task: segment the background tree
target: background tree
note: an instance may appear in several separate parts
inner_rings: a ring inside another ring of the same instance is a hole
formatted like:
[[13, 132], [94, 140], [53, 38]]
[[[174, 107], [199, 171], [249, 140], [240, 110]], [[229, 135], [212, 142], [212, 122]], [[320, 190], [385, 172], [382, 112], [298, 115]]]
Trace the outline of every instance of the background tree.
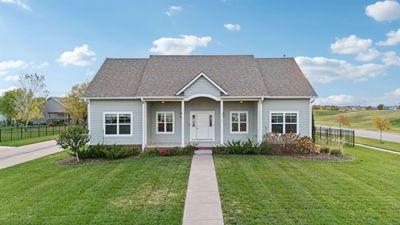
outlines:
[[16, 89], [5, 92], [4, 94], [0, 99], [0, 114], [4, 115], [7, 119], [11, 120], [16, 119], [17, 115], [17, 111], [15, 106], [16, 102], [16, 98], [17, 100], [21, 95], [22, 97], [22, 90], [20, 89]]
[[89, 84], [88, 82], [80, 84], [74, 85], [66, 97], [62, 98], [61, 101], [64, 105], [64, 107], [67, 113], [74, 119], [75, 123], [79, 123], [81, 121], [86, 121], [87, 115], [87, 104], [82, 98]]
[[339, 123], [339, 127], [340, 129], [342, 125], [350, 125], [350, 123], [348, 119], [345, 115], [339, 115], [337, 119]]
[[390, 130], [391, 126], [389, 120], [381, 117], [377, 115], [373, 117], [372, 120], [373, 125], [378, 129], [379, 129], [380, 133], [380, 141], [382, 144], [382, 131], [385, 130]]
[[384, 109], [384, 105], [383, 104], [379, 104], [377, 107], [378, 110], [383, 110]]
[[44, 83], [45, 79], [43, 75], [39, 75], [35, 73], [36, 74], [28, 74], [20, 76], [19, 81], [21, 91], [21, 95], [16, 99], [15, 104], [17, 114], [16, 118], [25, 122], [26, 127], [32, 119], [38, 119], [42, 117], [41, 107], [46, 100], [48, 93], [46, 86]]

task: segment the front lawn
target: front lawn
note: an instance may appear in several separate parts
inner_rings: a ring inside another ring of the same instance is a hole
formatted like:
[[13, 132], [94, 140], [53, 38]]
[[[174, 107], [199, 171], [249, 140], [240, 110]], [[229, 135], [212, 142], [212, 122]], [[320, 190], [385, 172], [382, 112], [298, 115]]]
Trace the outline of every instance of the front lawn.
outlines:
[[0, 224], [149, 224], [181, 224], [186, 190], [189, 173], [191, 157], [140, 157], [136, 159], [121, 160], [103, 163], [74, 166], [53, 165], [55, 160], [65, 157], [67, 153], [60, 153], [9, 168], [0, 170]]
[[0, 146], [4, 146], [17, 147], [32, 144], [47, 141], [56, 139], [57, 135], [53, 135], [49, 136], [45, 136], [32, 138], [17, 140], [10, 141], [4, 142], [0, 142]]
[[395, 142], [383, 141], [382, 143], [378, 140], [377, 139], [373, 139], [361, 137], [356, 137], [355, 139], [356, 143], [358, 143], [375, 147], [382, 148], [395, 151], [399, 151], [400, 153], [400, 143]]
[[355, 148], [346, 148], [345, 152], [354, 156], [354, 161], [338, 162], [315, 161], [275, 156], [216, 156], [215, 160], [220, 193], [224, 215], [225, 224], [400, 224], [400, 156], [392, 154], [357, 147]]

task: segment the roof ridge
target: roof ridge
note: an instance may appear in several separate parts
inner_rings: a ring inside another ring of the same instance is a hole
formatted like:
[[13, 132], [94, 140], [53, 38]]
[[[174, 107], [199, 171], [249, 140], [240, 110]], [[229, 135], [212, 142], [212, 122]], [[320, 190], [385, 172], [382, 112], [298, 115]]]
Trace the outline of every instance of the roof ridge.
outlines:
[[229, 54], [214, 54], [216, 55], [210, 54], [206, 54], [208, 55], [149, 55], [149, 58], [156, 57], [239, 57], [237, 56], [246, 57], [251, 57], [255, 58], [254, 55], [250, 54], [233, 54], [235, 55]]

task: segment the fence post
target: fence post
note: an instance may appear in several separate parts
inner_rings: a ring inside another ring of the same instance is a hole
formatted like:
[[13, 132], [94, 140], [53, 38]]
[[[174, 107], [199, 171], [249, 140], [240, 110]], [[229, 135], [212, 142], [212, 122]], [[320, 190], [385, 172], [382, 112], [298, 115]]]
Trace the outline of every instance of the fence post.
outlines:
[[0, 142], [2, 142], [2, 129], [0, 129]]
[[32, 127], [29, 127], [29, 137], [32, 138]]
[[45, 127], [45, 136], [47, 136], [48, 135], [47, 130], [47, 124]]
[[339, 132], [339, 137], [341, 141], [342, 139], [342, 129], [340, 127]]
[[23, 137], [23, 128], [21, 127], [20, 138], [22, 141]]
[[38, 128], [38, 137], [40, 137], [40, 125]]
[[355, 130], [352, 131], [353, 137], [353, 141], [352, 146], [355, 147]]
[[12, 142], [13, 138], [13, 130], [12, 129], [14, 128], [10, 128], [11, 133], [10, 131], [11, 137], [10, 141], [11, 140]]

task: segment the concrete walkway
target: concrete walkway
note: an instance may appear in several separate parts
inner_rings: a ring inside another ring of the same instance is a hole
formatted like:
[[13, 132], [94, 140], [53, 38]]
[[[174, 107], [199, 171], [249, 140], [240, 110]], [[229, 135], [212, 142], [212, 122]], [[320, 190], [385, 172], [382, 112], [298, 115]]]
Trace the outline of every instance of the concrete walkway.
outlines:
[[370, 146], [361, 144], [355, 143], [356, 146], [359, 146], [375, 150], [386, 152], [394, 154], [400, 155], [400, 152], [398, 152], [394, 151], [381, 148]]
[[12, 166], [32, 160], [46, 156], [64, 150], [56, 144], [56, 141], [52, 141], [48, 141], [29, 145], [18, 147], [4, 147], [0, 146], [0, 169], [6, 168]]
[[183, 220], [183, 225], [223, 225], [223, 217], [219, 193], [213, 158], [211, 150], [198, 150], [193, 156], [185, 204]]

